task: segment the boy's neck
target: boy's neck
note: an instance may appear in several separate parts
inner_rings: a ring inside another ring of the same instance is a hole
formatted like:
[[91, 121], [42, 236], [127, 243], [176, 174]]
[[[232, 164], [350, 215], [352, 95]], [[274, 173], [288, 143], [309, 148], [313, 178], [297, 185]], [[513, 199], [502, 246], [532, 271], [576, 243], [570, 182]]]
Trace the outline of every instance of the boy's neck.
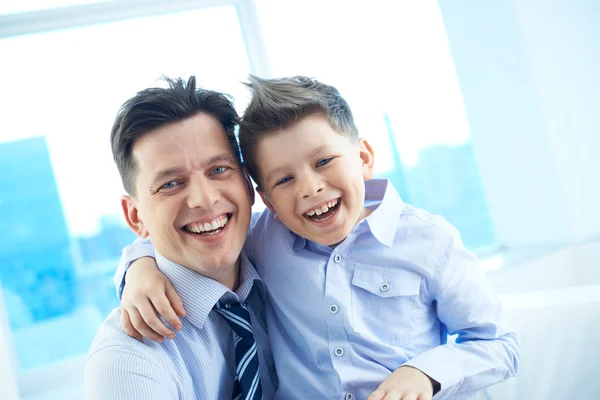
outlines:
[[[364, 207], [362, 211], [357, 222], [357, 225], [361, 221], [369, 216], [373, 211], [368, 208]], [[327, 246], [330, 247], [332, 249], [336, 248], [337, 246], [347, 239], [345, 237], [343, 241]]]

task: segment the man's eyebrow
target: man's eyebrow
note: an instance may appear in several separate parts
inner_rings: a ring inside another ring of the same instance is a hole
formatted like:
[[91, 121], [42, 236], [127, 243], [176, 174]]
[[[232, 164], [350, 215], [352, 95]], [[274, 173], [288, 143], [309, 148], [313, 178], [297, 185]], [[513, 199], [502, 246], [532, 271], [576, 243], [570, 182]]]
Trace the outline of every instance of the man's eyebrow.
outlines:
[[[169, 177], [174, 175], [178, 175], [186, 172], [186, 169], [179, 167], [173, 168], [168, 168], [158, 171], [155, 175], [152, 181], [151, 186], [152, 190], [164, 180]], [[225, 162], [235, 164], [236, 162], [233, 156], [227, 153], [223, 153], [212, 157], [202, 162], [201, 165], [202, 168], [221, 162]]]
[[150, 189], [153, 189], [162, 182], [166, 178], [171, 176], [180, 174], [185, 171], [183, 168], [175, 167], [177, 168], [169, 168], [161, 170], [155, 174], [154, 178], [150, 186]]
[[222, 162], [237, 163], [232, 155], [227, 153], [222, 153], [224, 154], [217, 155], [203, 162], [202, 165], [204, 167], [220, 162]]

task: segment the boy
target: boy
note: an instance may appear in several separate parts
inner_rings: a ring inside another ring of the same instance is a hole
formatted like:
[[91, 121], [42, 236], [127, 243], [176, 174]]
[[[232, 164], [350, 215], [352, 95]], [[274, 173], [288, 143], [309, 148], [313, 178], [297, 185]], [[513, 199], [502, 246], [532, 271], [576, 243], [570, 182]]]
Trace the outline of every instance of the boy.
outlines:
[[[266, 307], [268, 329], [279, 380], [278, 398], [402, 399], [452, 398], [470, 398], [476, 391], [515, 375], [518, 363], [516, 336], [499, 325], [500, 307], [478, 265], [477, 258], [463, 246], [457, 231], [441, 218], [405, 204], [388, 181], [372, 179], [374, 158], [369, 142], [359, 137], [349, 106], [335, 88], [304, 77], [264, 80], [251, 76], [252, 99], [240, 124], [239, 137], [244, 162], [268, 210], [254, 218], [244, 249], [267, 285], [270, 300]], [[151, 316], [145, 319], [156, 332], [165, 332], [154, 316], [153, 305], [173, 327], [178, 322], [168, 304], [176, 298], [152, 261], [145, 257], [129, 268], [123, 307]], [[135, 244], [124, 253], [126, 263], [153, 252], [149, 244]], [[138, 319], [135, 328], [150, 337], [152, 329]], [[456, 343], [447, 343], [447, 334], [457, 334]], [[117, 271], [117, 282], [123, 282], [124, 270]], [[123, 322], [132, 331], [129, 320]]]

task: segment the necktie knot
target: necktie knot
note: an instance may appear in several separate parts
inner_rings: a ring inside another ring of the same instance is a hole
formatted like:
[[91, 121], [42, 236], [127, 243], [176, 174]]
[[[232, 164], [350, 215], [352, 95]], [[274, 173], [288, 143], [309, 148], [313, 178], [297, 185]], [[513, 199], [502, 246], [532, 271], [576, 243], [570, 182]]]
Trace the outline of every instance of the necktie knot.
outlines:
[[240, 337], [244, 338], [253, 337], [250, 315], [244, 303], [223, 303], [219, 302], [219, 305], [216, 310], [222, 315], [235, 333]]

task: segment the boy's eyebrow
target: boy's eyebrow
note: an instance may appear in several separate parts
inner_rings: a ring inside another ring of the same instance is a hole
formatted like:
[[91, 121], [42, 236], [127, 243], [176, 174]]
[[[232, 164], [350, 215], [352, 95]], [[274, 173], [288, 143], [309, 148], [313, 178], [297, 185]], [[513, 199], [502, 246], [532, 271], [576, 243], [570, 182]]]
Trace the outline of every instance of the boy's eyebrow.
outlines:
[[322, 152], [324, 150], [332, 146], [325, 144], [320, 146], [312, 150], [309, 154], [309, 156], [313, 156], [317, 154]]
[[[308, 157], [312, 157], [332, 147], [331, 145], [326, 144], [317, 147], [308, 152]], [[274, 175], [288, 168], [287, 164], [276, 168], [269, 171], [265, 174], [266, 181], [269, 182], [271, 178], [272, 180], [272, 175]]]
[[[153, 188], [160, 183], [165, 179], [170, 176], [180, 174], [185, 172], [187, 169], [179, 167], [175, 167], [173, 168], [168, 168], [158, 171], [155, 175], [150, 187]], [[236, 163], [232, 155], [225, 153], [218, 155], [214, 156], [205, 161], [201, 163], [201, 167], [204, 168], [210, 165], [220, 162]]]

